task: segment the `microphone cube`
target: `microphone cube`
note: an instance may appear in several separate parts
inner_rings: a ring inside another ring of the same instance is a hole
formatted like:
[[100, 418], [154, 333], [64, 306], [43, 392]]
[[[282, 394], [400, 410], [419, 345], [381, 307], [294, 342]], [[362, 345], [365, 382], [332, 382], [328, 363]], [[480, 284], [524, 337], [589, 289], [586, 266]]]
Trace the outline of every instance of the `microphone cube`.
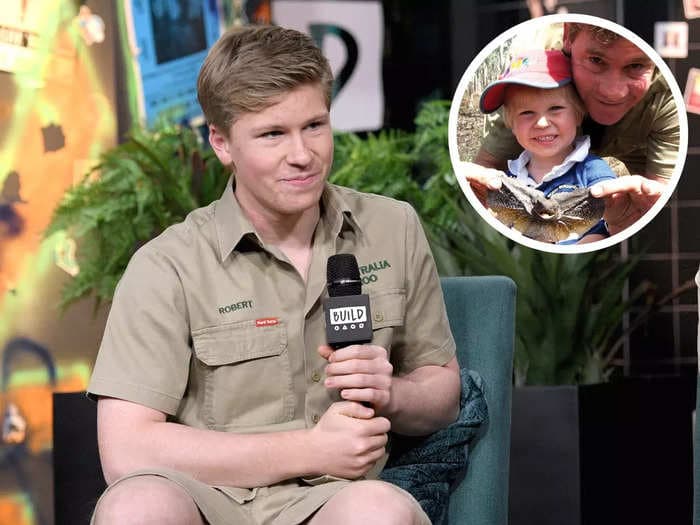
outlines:
[[324, 309], [328, 344], [335, 349], [354, 344], [362, 344], [371, 342], [373, 335], [372, 330], [370, 304], [368, 295], [364, 294], [346, 296], [330, 297], [325, 300]]

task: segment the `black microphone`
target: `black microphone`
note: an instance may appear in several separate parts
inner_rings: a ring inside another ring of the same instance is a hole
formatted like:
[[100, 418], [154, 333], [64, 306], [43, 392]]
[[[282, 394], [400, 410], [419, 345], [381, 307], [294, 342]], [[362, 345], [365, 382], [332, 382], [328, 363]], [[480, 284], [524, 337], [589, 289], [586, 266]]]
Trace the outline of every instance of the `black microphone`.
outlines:
[[336, 349], [354, 344], [360, 344], [369, 343], [372, 339], [371, 313], [368, 295], [361, 293], [361, 280], [357, 260], [353, 254], [337, 254], [329, 257], [327, 265], [327, 287], [329, 296], [324, 303], [327, 339], [329, 346]]

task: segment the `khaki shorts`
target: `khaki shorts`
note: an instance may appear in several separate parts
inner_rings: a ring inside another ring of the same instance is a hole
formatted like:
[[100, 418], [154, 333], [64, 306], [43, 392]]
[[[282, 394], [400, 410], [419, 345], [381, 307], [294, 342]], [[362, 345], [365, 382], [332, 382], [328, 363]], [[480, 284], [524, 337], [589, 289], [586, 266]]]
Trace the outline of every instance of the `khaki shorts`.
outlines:
[[[352, 482], [344, 480], [330, 480], [326, 477], [316, 485], [314, 481], [307, 483], [294, 480], [270, 486], [248, 489], [233, 487], [211, 486], [196, 480], [183, 473], [165, 469], [150, 469], [135, 472], [121, 478], [108, 487], [103, 496], [113, 487], [123, 481], [134, 477], [151, 475], [165, 478], [175, 483], [186, 491], [192, 498], [209, 525], [299, 525], [306, 521], [332, 497], [339, 491]], [[430, 521], [417, 502], [410, 494], [399, 487], [394, 487], [409, 497], [415, 504], [416, 516], [420, 516], [420, 523], [430, 525]]]

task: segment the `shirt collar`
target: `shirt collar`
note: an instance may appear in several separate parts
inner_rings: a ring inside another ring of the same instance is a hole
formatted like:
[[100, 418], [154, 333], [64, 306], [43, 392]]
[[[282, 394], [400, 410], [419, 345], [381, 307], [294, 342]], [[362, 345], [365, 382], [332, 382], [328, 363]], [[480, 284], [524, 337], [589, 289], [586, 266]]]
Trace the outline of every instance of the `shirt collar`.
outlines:
[[[561, 164], [554, 166], [550, 172], [543, 178], [540, 184], [554, 179], [564, 174], [570, 170], [573, 165], [584, 160], [587, 156], [590, 148], [590, 139], [587, 135], [576, 138], [573, 151], [569, 153]], [[532, 157], [526, 149], [515, 159], [508, 161], [508, 168], [511, 173], [516, 176], [517, 180], [529, 186], [537, 186], [538, 184], [529, 174], [527, 166]]]
[[[256, 243], [261, 247], [263, 244], [253, 226], [242, 211], [234, 193], [234, 179], [232, 175], [228, 181], [221, 197], [215, 204], [214, 215], [220, 260], [224, 261], [232, 251], [238, 248], [243, 238], [254, 238]], [[335, 236], [348, 229], [352, 230], [357, 234], [361, 234], [362, 230], [353, 216], [351, 209], [336, 186], [326, 183], [321, 199], [321, 222], [328, 227]]]
[[351, 208], [348, 204], [338, 186], [327, 183], [321, 198], [322, 208], [322, 220], [326, 222], [331, 230], [336, 236], [343, 231], [351, 230], [357, 235], [362, 235], [362, 228], [354, 216]]
[[238, 245], [243, 238], [248, 235], [256, 235], [253, 226], [243, 213], [237, 200], [235, 197], [233, 187], [233, 176], [231, 176], [228, 181], [221, 197], [215, 204], [214, 216], [220, 256], [221, 261], [224, 261], [228, 256]]

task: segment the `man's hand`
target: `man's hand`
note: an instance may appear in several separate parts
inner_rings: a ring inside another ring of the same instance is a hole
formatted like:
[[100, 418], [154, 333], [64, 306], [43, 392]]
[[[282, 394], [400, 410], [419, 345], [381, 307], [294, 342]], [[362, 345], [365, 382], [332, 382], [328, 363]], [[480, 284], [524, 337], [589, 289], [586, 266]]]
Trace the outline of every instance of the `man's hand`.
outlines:
[[475, 163], [469, 162], [462, 162], [457, 167], [457, 177], [465, 177], [470, 184], [471, 188], [481, 203], [486, 207], [487, 190], [498, 190], [501, 186], [500, 176], [504, 174], [501, 170], [485, 167]]
[[339, 390], [343, 399], [351, 401], [364, 402], [368, 403], [380, 414], [384, 413], [390, 405], [393, 367], [388, 359], [387, 352], [383, 347], [372, 345], [353, 345], [334, 351], [328, 346], [323, 345], [318, 350], [320, 355], [327, 360], [325, 386], [330, 389]]
[[318, 464], [323, 471], [318, 474], [327, 474], [347, 479], [356, 479], [366, 474], [385, 453], [385, 447], [388, 439], [387, 435], [391, 426], [388, 419], [381, 417], [374, 417], [374, 410], [355, 402], [341, 401], [332, 404], [311, 431], [311, 445], [317, 455]]
[[605, 209], [604, 218], [608, 225], [609, 233], [613, 235], [621, 231], [637, 221], [654, 205], [665, 189], [664, 183], [638, 175], [621, 176], [617, 179], [601, 182], [591, 187], [591, 194], [595, 197], [605, 199]]

